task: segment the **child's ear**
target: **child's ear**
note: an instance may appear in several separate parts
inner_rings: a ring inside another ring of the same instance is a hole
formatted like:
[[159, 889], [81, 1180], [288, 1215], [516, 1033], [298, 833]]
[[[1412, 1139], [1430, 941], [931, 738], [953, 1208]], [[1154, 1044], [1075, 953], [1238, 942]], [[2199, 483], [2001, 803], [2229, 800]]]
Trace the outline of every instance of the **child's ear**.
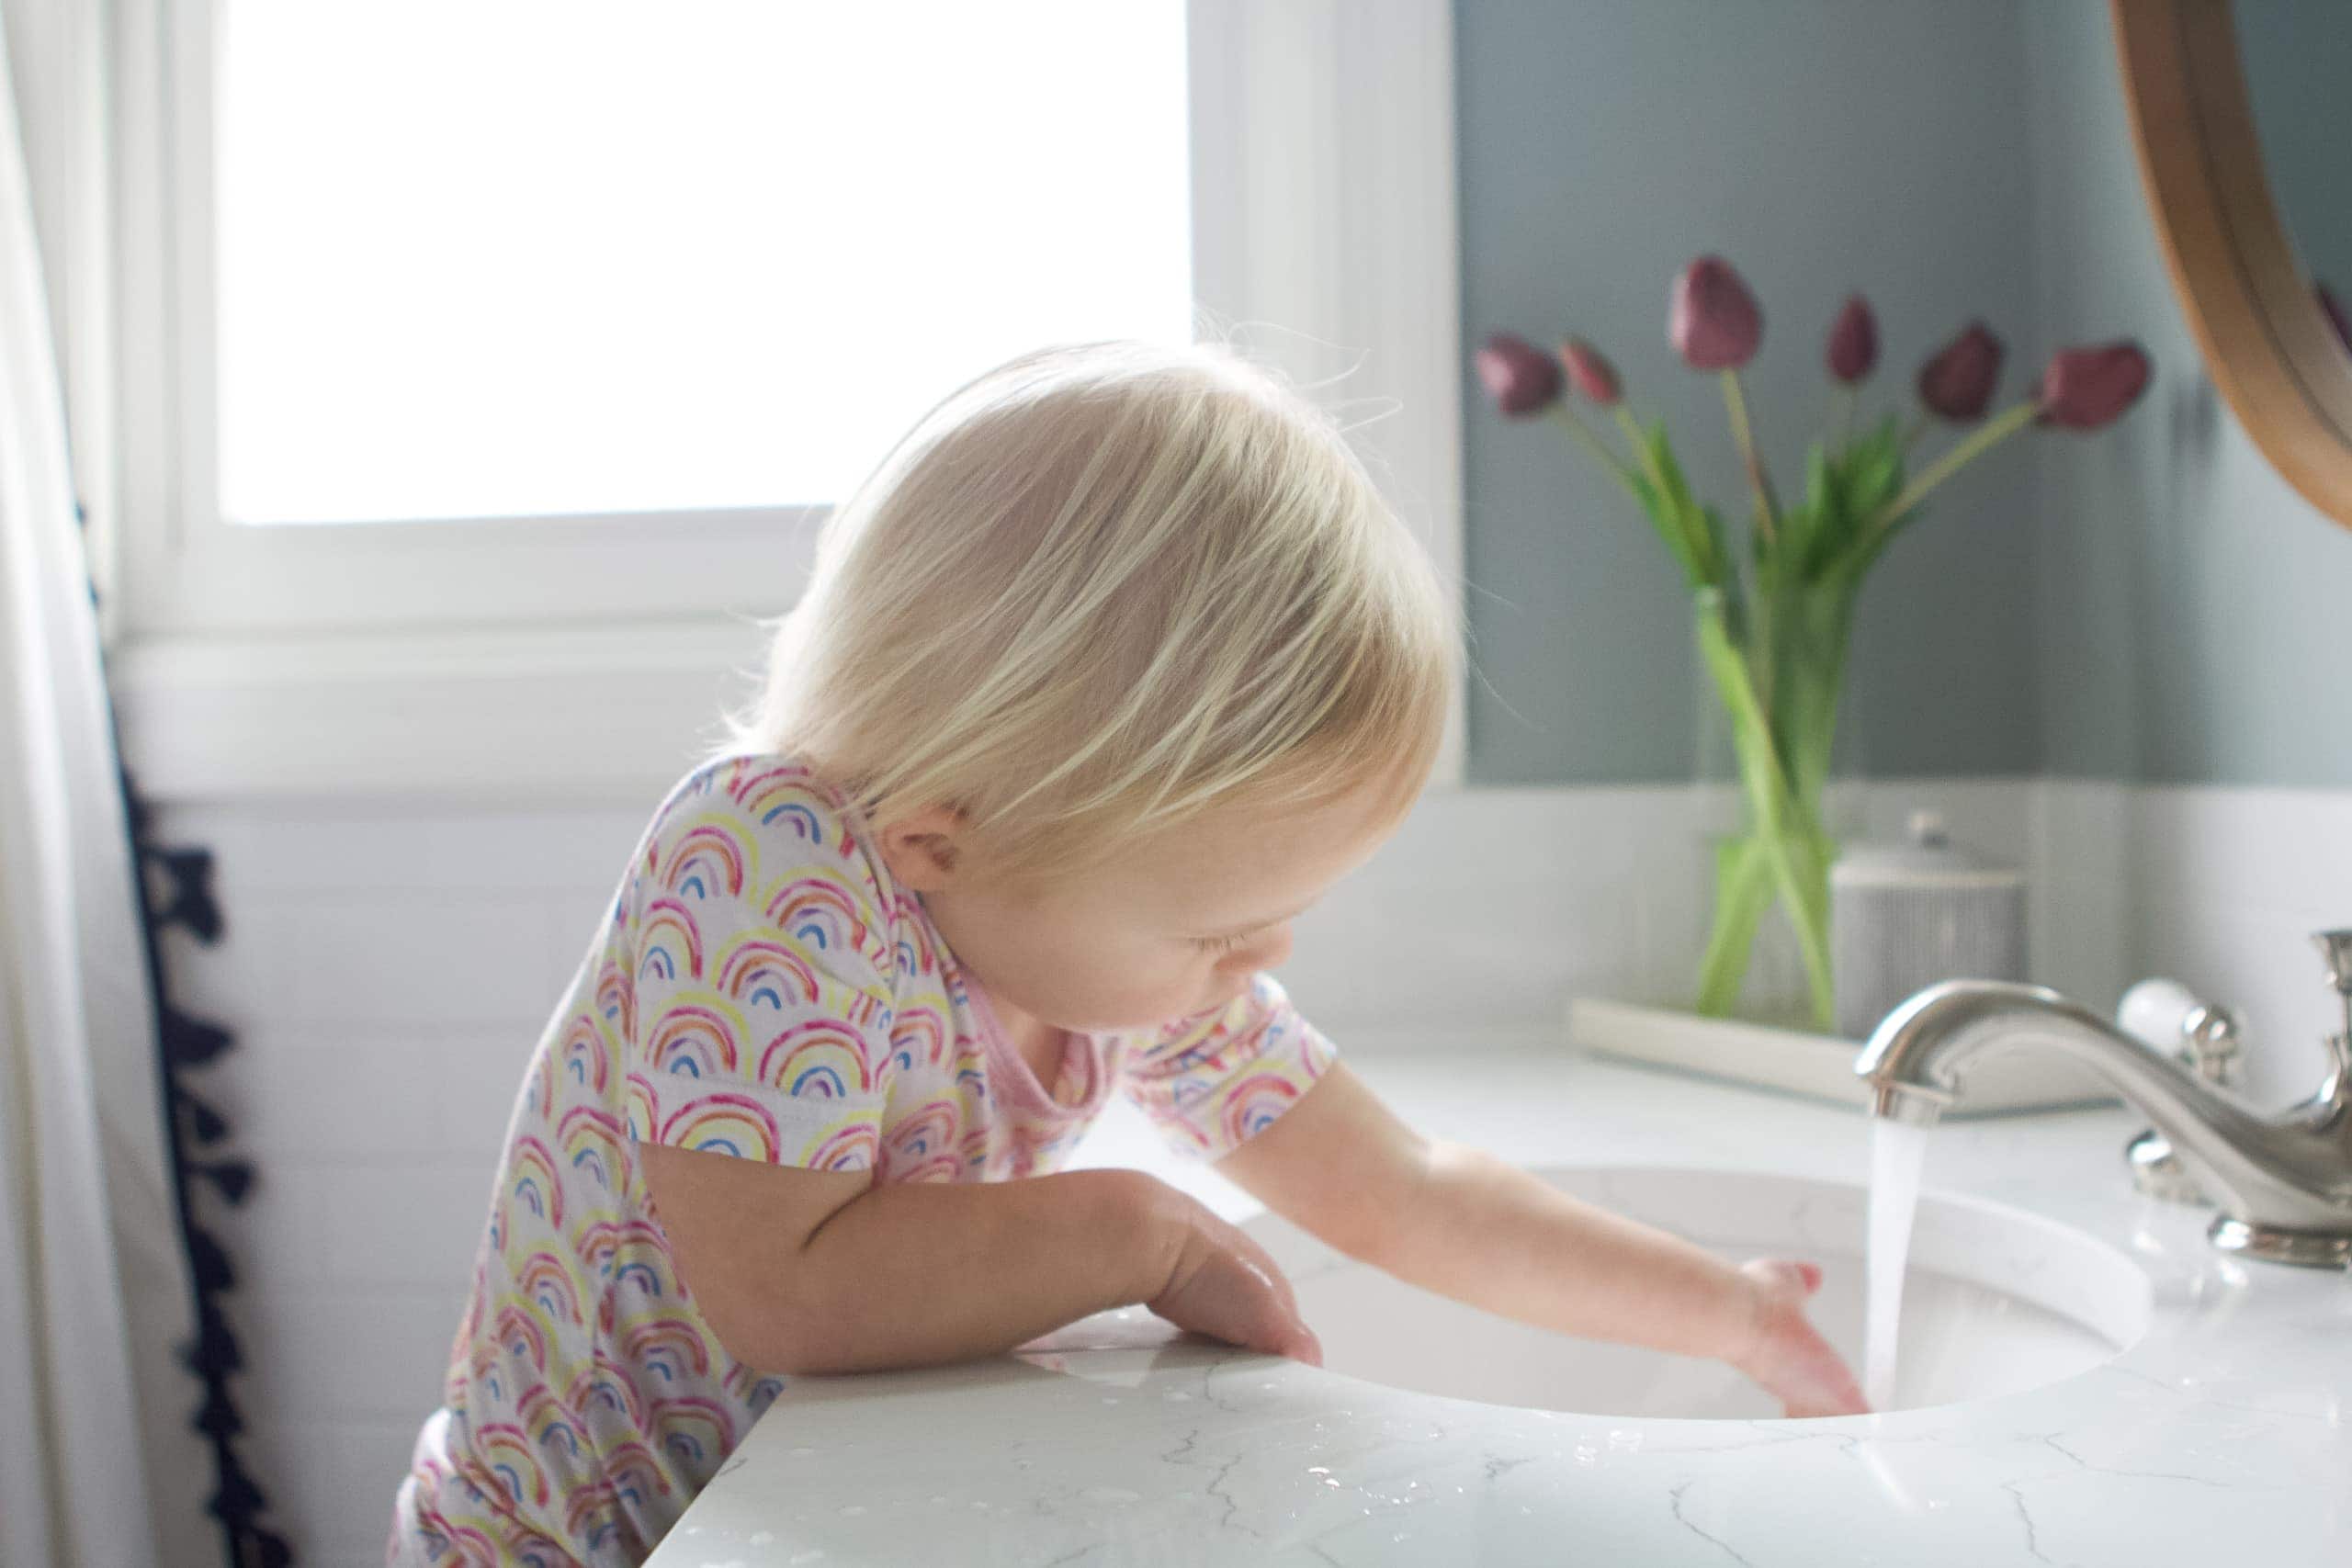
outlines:
[[961, 857], [960, 837], [964, 825], [964, 812], [955, 807], [929, 806], [881, 830], [879, 848], [893, 876], [903, 886], [920, 892], [936, 891], [949, 885]]

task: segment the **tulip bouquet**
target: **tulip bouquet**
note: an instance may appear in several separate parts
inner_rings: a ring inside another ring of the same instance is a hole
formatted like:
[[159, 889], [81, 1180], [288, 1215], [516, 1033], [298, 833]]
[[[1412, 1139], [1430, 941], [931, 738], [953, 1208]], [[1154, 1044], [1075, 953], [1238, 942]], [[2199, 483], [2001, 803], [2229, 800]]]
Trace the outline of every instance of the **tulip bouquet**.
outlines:
[[[1828, 870], [1836, 852], [1822, 817], [1855, 604], [1867, 572], [1891, 543], [1919, 518], [1922, 501], [1964, 467], [2030, 424], [2092, 431], [2114, 420], [2138, 398], [2150, 376], [2147, 355], [2131, 341], [2059, 350], [2030, 393], [1989, 418], [2005, 349], [1983, 322], [1973, 322], [1930, 358], [1917, 378], [1920, 412], [1857, 423], [1855, 398], [1878, 361], [1877, 321], [1860, 296], [1849, 298], [1829, 331], [1825, 359], [1836, 387], [1834, 427], [1809, 449], [1803, 492], [1784, 499], [1759, 453], [1740, 375], [1761, 344], [1762, 318], [1755, 299], [1731, 265], [1712, 254], [1692, 262], [1673, 283], [1668, 338], [1690, 368], [1718, 375], [1753, 513], [1744, 552], [1736, 550], [1719, 513], [1691, 491], [1661, 422], [1642, 423], [1627, 405], [1618, 371], [1587, 341], [1570, 336], [1554, 356], [1507, 333], [1491, 335], [1475, 355], [1480, 379], [1502, 415], [1519, 419], [1549, 413], [1638, 504], [1678, 565], [1694, 600], [1700, 656], [1730, 721], [1747, 820], [1717, 852], [1715, 910], [1700, 977], [1699, 1011], [1723, 1017], [1736, 1002], [1760, 922], [1777, 899], [1789, 916], [1803, 957], [1815, 1026], [1826, 1032], [1834, 1019], [1828, 938]], [[1970, 428], [1914, 476], [1906, 471], [1908, 456], [1937, 421]], [[1612, 418], [1623, 443], [1613, 443], [1577, 411], [1577, 402]]]

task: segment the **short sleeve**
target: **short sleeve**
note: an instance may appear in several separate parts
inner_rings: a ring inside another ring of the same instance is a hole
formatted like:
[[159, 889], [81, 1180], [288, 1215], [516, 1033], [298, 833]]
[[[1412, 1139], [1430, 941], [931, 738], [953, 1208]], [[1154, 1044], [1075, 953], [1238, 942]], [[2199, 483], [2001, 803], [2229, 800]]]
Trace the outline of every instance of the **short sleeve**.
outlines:
[[1261, 971], [1248, 991], [1223, 1007], [1170, 1022], [1124, 1058], [1121, 1068], [1122, 1089], [1177, 1153], [1205, 1161], [1216, 1160], [1268, 1125], [1297, 1100], [1338, 1056], [1334, 1044], [1297, 1011], [1274, 976]]
[[733, 759], [701, 769], [675, 788], [649, 828], [619, 903], [616, 940], [634, 996], [625, 1044], [625, 1119], [631, 1139], [814, 1169], [853, 1171], [876, 1165], [889, 1064], [896, 954], [883, 880], [827, 787], [799, 766], [775, 759]]

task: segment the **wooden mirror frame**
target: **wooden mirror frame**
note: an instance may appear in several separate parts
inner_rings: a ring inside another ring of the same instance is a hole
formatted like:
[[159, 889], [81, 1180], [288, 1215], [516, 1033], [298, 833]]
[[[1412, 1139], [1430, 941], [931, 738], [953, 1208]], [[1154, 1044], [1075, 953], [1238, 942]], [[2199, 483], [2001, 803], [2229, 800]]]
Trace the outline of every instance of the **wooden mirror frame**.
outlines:
[[2143, 187], [2174, 283], [2213, 379], [2258, 449], [2304, 498], [2338, 522], [2352, 526], [2352, 362], [2309, 285], [2272, 198], [2257, 141], [2229, 0], [2110, 0], [2110, 12]]

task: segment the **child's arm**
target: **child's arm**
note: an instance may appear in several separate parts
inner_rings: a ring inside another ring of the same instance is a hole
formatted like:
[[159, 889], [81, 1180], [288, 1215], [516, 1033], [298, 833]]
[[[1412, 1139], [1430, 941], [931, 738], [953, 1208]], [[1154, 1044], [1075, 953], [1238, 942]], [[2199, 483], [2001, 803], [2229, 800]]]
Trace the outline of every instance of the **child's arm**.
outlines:
[[1841, 1414], [1865, 1408], [1849, 1371], [1804, 1319], [1803, 1302], [1820, 1280], [1812, 1267], [1772, 1261], [1733, 1266], [1687, 1241], [1568, 1197], [1527, 1172], [1468, 1145], [1425, 1138], [1396, 1119], [1341, 1063], [1337, 1063], [1281, 1118], [1219, 1160], [1216, 1168], [1276, 1211], [1339, 1249], [1417, 1285], [1540, 1327], [1727, 1360], [1783, 1400], [1792, 1415]]
[[1002, 1351], [1097, 1311], [1140, 1303], [1177, 1325], [1253, 1348], [1319, 1361], [1319, 1348], [1300, 1320], [1286, 1280], [1257, 1245], [1190, 1197], [1139, 1171], [1093, 1168], [992, 1183], [872, 1183], [871, 1171], [829, 1172], [642, 1143], [638, 1152], [680, 1273], [708, 1325], [732, 1356], [762, 1371], [801, 1375], [927, 1365]]

